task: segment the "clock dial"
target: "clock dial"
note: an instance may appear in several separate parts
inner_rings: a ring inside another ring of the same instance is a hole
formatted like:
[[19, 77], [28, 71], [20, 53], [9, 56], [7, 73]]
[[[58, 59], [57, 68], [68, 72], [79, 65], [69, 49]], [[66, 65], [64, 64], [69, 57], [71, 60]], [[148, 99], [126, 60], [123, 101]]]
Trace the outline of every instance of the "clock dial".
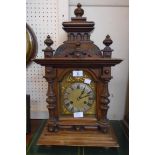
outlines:
[[65, 89], [64, 94], [64, 103], [65, 107], [68, 111], [72, 113], [77, 112], [84, 112], [84, 113], [88, 111], [92, 106], [94, 102], [95, 98], [95, 96], [94, 92], [91, 87], [87, 84], [81, 83], [74, 83], [70, 85]]
[[[92, 77], [92, 75], [88, 72], [84, 70], [80, 70], [77, 69], [73, 70], [68, 71], [65, 75], [60, 83], [59, 87], [60, 93], [59, 100], [60, 98], [60, 110], [62, 115], [69, 115], [74, 113], [75, 112], [84, 112], [86, 117], [87, 115], [95, 117], [96, 112], [96, 83]], [[74, 75], [78, 72], [82, 72], [79, 75], [81, 76]], [[86, 83], [86, 79], [91, 81], [90, 83]], [[76, 70], [76, 72], [74, 73], [75, 70]]]

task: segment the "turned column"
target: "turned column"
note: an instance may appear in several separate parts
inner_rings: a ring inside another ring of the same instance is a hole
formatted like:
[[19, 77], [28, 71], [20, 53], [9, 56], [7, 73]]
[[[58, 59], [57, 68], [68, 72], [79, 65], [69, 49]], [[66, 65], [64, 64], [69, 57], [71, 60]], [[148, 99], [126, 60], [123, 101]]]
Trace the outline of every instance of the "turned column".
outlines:
[[100, 79], [102, 83], [102, 92], [100, 98], [100, 106], [101, 114], [102, 116], [100, 120], [99, 125], [100, 128], [103, 133], [107, 133], [108, 131], [109, 126], [109, 122], [107, 118], [107, 113], [109, 108], [108, 104], [110, 103], [109, 96], [110, 96], [108, 86], [108, 84], [111, 78], [111, 68], [109, 67], [103, 67], [102, 69], [102, 73]]
[[[100, 108], [102, 117], [101, 118], [99, 122], [99, 126], [101, 130], [103, 133], [107, 133], [109, 128], [109, 122], [107, 118], [107, 113], [109, 108], [108, 104], [110, 103], [109, 96], [110, 96], [108, 86], [108, 84], [112, 77], [111, 76], [111, 67], [107, 66], [103, 66], [101, 69], [101, 74], [100, 78], [102, 85], [102, 92], [100, 98]], [[111, 58], [112, 52], [113, 50], [109, 47], [113, 42], [110, 37], [111, 36], [107, 35], [104, 41], [103, 42], [103, 43], [106, 47], [102, 50], [102, 54], [104, 58]]]
[[[50, 67], [45, 67], [45, 75], [44, 77], [48, 83], [48, 88], [46, 96], [47, 96], [46, 102], [48, 103], [47, 107], [49, 112], [48, 131], [50, 131], [54, 132], [58, 130], [57, 120], [56, 113], [56, 97], [54, 91], [54, 81], [56, 77], [56, 72], [54, 68]], [[44, 42], [47, 46], [43, 51], [44, 51], [44, 56], [45, 58], [49, 58], [53, 57], [53, 53], [54, 51], [51, 47], [51, 46], [53, 43], [53, 42], [50, 37], [49, 34]]]

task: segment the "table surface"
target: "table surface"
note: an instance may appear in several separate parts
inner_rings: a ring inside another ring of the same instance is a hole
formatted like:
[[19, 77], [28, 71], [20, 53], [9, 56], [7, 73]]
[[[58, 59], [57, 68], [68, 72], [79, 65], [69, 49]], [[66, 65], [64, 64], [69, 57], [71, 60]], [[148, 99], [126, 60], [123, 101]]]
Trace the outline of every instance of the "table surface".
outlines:
[[120, 147], [118, 148], [110, 148], [92, 147], [82, 147], [56, 146], [40, 146], [36, 145], [38, 139], [40, 135], [47, 120], [39, 120], [37, 124], [37, 128], [34, 132], [34, 129], [32, 130], [33, 132], [30, 137], [32, 138], [27, 139], [27, 155], [96, 155], [128, 155], [129, 153], [129, 142], [127, 137], [125, 134], [124, 129], [122, 123], [122, 121], [110, 121], [113, 128], [117, 136]]

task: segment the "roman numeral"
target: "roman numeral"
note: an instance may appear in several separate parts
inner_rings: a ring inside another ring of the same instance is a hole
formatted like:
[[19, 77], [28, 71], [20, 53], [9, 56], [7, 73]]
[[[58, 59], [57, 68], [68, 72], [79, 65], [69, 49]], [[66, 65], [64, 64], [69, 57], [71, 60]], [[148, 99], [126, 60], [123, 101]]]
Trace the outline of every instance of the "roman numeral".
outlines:
[[72, 106], [70, 110], [72, 112], [74, 112], [74, 108]]
[[75, 90], [73, 89], [75, 88], [71, 87], [70, 86], [71, 90]]
[[73, 101], [70, 101], [70, 104], [73, 104]]
[[87, 94], [89, 95], [92, 91], [89, 91]]
[[93, 97], [89, 97], [89, 100], [94, 100], [94, 98]]
[[77, 85], [77, 89], [80, 89], [80, 85]]
[[64, 96], [64, 100], [68, 100], [68, 97], [66, 96]]
[[85, 101], [84, 100], [84, 104], [89, 106], [89, 107], [93, 104]]
[[70, 102], [65, 103], [66, 106], [68, 107], [70, 104]]
[[93, 105], [92, 104], [88, 102], [87, 105], [89, 106]]
[[71, 93], [66, 91], [65, 94], [65, 95], [69, 95]]

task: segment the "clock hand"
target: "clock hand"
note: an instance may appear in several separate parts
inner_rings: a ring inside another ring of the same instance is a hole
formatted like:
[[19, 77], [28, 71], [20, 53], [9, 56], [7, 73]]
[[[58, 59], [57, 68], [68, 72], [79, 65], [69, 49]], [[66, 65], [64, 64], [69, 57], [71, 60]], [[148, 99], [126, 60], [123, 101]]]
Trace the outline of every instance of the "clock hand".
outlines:
[[86, 86], [85, 84], [85, 86], [81, 92], [80, 96], [76, 99], [79, 100], [83, 94], [85, 90]]
[[79, 99], [83, 94], [85, 90], [86, 86], [85, 84], [85, 86], [81, 92], [80, 97], [79, 95]]

